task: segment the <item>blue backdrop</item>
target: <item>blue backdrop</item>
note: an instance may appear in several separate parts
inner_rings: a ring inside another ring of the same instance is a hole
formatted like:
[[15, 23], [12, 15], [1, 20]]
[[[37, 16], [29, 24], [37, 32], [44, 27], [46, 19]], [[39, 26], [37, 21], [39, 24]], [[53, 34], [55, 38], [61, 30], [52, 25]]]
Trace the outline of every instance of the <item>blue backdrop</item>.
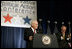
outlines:
[[1, 48], [25, 48], [26, 46], [26, 41], [24, 39], [24, 28], [11, 27], [1, 27], [1, 32], [2, 30], [1, 35]]

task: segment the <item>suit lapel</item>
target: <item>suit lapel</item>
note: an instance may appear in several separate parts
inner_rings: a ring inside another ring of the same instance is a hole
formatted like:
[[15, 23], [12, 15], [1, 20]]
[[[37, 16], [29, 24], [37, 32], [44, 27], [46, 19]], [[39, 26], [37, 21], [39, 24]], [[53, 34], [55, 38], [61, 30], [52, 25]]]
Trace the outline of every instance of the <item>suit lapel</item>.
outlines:
[[33, 35], [33, 31], [30, 26], [30, 30]]

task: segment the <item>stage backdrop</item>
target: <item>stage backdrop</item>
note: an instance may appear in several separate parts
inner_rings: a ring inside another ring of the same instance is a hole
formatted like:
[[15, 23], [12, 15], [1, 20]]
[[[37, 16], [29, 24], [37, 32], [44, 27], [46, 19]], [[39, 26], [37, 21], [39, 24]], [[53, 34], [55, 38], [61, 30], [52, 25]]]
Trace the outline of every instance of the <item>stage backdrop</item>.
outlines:
[[37, 2], [35, 1], [1, 1], [1, 32], [2, 30], [1, 35], [1, 48], [25, 48], [26, 46], [26, 41], [24, 39], [24, 30], [25, 28], [29, 28], [30, 26], [31, 21], [33, 20], [37, 20]]

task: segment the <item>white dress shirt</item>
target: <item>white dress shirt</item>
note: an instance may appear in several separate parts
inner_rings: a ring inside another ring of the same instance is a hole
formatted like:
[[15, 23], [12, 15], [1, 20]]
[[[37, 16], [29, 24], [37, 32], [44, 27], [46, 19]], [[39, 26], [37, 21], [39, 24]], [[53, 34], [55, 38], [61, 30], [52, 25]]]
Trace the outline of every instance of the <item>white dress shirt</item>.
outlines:
[[[31, 26], [31, 28], [34, 33], [34, 30]], [[35, 35], [37, 33], [35, 29]]]

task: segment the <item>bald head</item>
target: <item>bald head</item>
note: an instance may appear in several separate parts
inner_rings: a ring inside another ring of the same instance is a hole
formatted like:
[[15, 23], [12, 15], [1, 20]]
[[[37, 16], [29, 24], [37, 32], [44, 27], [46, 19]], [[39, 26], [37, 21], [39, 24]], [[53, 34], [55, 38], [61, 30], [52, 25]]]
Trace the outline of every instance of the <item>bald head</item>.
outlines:
[[37, 20], [35, 20], [31, 22], [31, 28], [32, 26], [35, 30], [36, 29], [38, 28], [38, 24]]

